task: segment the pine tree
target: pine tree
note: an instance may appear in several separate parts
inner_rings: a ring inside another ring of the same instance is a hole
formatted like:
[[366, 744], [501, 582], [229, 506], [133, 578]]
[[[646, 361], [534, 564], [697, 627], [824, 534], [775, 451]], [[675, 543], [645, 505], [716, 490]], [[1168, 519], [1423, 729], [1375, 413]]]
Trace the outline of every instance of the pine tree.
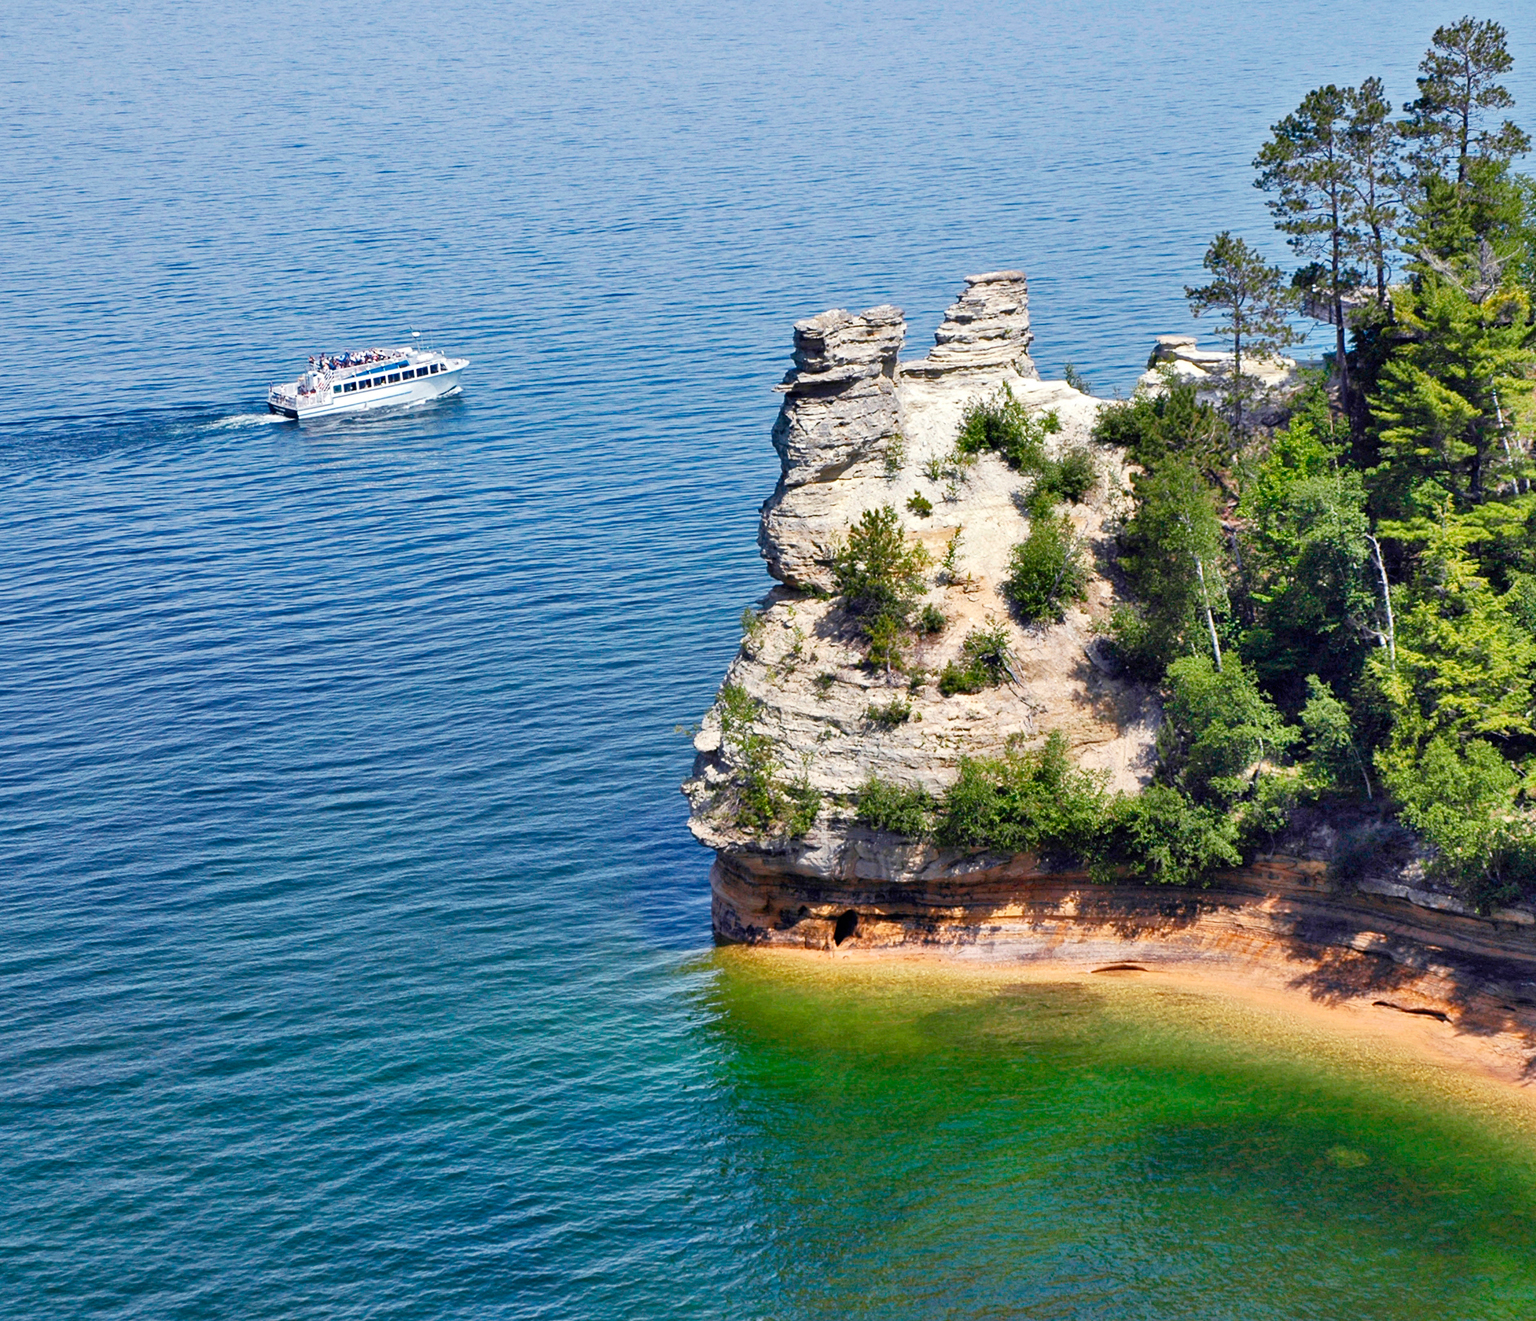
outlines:
[[1242, 240], [1225, 230], [1213, 239], [1202, 264], [1214, 277], [1211, 283], [1198, 288], [1186, 286], [1185, 293], [1195, 318], [1213, 310], [1226, 318], [1216, 326], [1216, 334], [1232, 341], [1234, 366], [1223, 387], [1231, 415], [1233, 435], [1242, 440], [1244, 403], [1253, 396], [1256, 379], [1243, 371], [1245, 351], [1249, 359], [1274, 355], [1297, 340], [1288, 318], [1289, 303], [1281, 269], [1266, 262]]
[[1381, 79], [1373, 77], [1345, 93], [1349, 117], [1343, 141], [1350, 167], [1347, 183], [1350, 198], [1349, 219], [1356, 236], [1355, 256], [1374, 273], [1378, 304], [1386, 308], [1389, 261], [1405, 183], [1399, 158], [1401, 137], [1398, 125], [1390, 119], [1391, 103], [1385, 98]]
[[1419, 97], [1405, 107], [1410, 116], [1406, 130], [1415, 143], [1414, 160], [1421, 175], [1454, 173], [1458, 187], [1466, 186], [1476, 160], [1505, 164], [1530, 149], [1530, 137], [1507, 118], [1495, 128], [1488, 123], [1489, 113], [1514, 106], [1514, 97], [1496, 79], [1510, 70], [1514, 62], [1508, 51], [1506, 30], [1497, 23], [1464, 17], [1456, 23], [1438, 28], [1420, 65]]
[[1350, 388], [1343, 295], [1359, 284], [1359, 275], [1349, 262], [1361, 244], [1361, 233], [1354, 215], [1353, 183], [1357, 175], [1348, 145], [1350, 94], [1331, 84], [1308, 93], [1297, 109], [1272, 127], [1273, 138], [1262, 147], [1253, 164], [1261, 172], [1255, 186], [1276, 196], [1268, 204], [1278, 227], [1300, 255], [1314, 257], [1327, 296], [1330, 320], [1336, 329], [1336, 360], [1342, 394], [1348, 411]]

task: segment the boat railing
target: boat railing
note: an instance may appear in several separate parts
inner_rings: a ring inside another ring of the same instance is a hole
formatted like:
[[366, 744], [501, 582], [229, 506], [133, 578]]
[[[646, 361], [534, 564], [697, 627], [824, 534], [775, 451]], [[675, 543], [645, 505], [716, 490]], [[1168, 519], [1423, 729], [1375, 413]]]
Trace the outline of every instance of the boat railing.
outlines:
[[408, 351], [400, 350], [385, 355], [368, 362], [352, 363], [329, 368], [311, 368], [326, 379], [339, 379], [357, 373], [406, 362], [408, 358]]

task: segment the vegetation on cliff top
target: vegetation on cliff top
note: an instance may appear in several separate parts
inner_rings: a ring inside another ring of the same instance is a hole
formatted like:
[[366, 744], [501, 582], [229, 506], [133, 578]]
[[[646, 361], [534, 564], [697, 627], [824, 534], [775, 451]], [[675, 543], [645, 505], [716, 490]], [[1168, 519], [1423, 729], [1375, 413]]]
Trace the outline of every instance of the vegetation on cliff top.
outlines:
[[[1125, 664], [1168, 694], [1160, 786], [1224, 820], [1233, 840], [1261, 836], [1299, 795], [1324, 795], [1395, 813], [1433, 846], [1432, 865], [1484, 908], [1536, 887], [1536, 699], [1536, 507], [1528, 427], [1536, 368], [1536, 183], [1511, 168], [1529, 139], [1499, 113], [1513, 102], [1497, 79], [1511, 67], [1503, 28], [1469, 19], [1436, 30], [1405, 117], [1394, 121], [1381, 81], [1315, 90], [1278, 123], [1255, 163], [1278, 225], [1305, 264], [1291, 282], [1301, 309], [1335, 326], [1330, 378], [1308, 386], [1279, 430], [1251, 430], [1253, 382], [1228, 380], [1223, 416], [1199, 406], [1190, 386], [1108, 409], [1098, 436], [1127, 446], [1140, 466], [1120, 561], [1137, 605], [1117, 613], [1110, 633]], [[1278, 346], [1279, 274], [1224, 232], [1206, 257], [1213, 284], [1188, 291], [1194, 312], [1224, 312], [1226, 333], [1250, 352]]]
[[[1175, 882], [1195, 881], [1272, 840], [1297, 801], [1316, 796], [1399, 818], [1431, 844], [1431, 864], [1482, 909], [1536, 890], [1536, 478], [1529, 435], [1536, 356], [1536, 182], [1512, 168], [1530, 139], [1502, 114], [1513, 102], [1499, 80], [1512, 65], [1502, 27], [1468, 18], [1438, 29], [1418, 71], [1417, 95], [1395, 120], [1381, 80], [1316, 89], [1278, 123], [1254, 162], [1279, 227], [1304, 263], [1290, 280], [1229, 231], [1216, 236], [1205, 259], [1211, 282], [1186, 291], [1195, 315], [1215, 314], [1238, 356], [1213, 408], [1180, 383], [1105, 410], [1095, 436], [1125, 449], [1140, 469], [1120, 538], [1120, 566], [1133, 603], [1116, 610], [1108, 634], [1126, 668], [1164, 691], [1166, 716], [1157, 781], [1136, 798], [1113, 797], [1068, 765], [1059, 735], [1040, 748], [963, 762], [958, 782], [938, 801], [871, 780], [859, 797], [858, 814], [872, 825], [957, 848], [1045, 854]], [[1056, 619], [1076, 588], [1069, 524], [1053, 505], [1074, 495], [1045, 456], [1046, 421], [1030, 419], [1006, 391], [969, 409], [956, 448], [995, 450], [1034, 477], [1031, 538], [1018, 548], [1007, 592], [1025, 618]], [[1301, 391], [1282, 426], [1255, 426], [1260, 387], [1246, 367], [1287, 344], [1290, 307], [1333, 325], [1335, 348], [1324, 374]]]

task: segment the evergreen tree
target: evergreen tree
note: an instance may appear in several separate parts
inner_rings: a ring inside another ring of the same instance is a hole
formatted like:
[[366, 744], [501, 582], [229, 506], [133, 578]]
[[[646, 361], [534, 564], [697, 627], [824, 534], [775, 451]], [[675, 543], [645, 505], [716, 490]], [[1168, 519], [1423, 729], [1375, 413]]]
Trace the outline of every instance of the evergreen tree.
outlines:
[[1506, 258], [1527, 242], [1526, 189], [1509, 168], [1513, 159], [1530, 148], [1530, 138], [1509, 119], [1494, 125], [1493, 113], [1513, 106], [1513, 97], [1497, 79], [1512, 67], [1505, 30], [1499, 24], [1466, 18], [1438, 29], [1420, 67], [1419, 98], [1404, 108], [1410, 113], [1403, 130], [1412, 144], [1414, 222], [1408, 242], [1420, 261], [1470, 258], [1485, 243], [1491, 243], [1498, 257]]
[[1235, 437], [1242, 438], [1244, 403], [1255, 394], [1256, 379], [1243, 371], [1245, 358], [1272, 356], [1297, 340], [1288, 320], [1289, 301], [1280, 268], [1269, 264], [1241, 239], [1224, 230], [1212, 240], [1202, 264], [1214, 276], [1210, 284], [1197, 288], [1186, 286], [1185, 293], [1194, 317], [1214, 311], [1226, 318], [1216, 326], [1216, 334], [1232, 341], [1233, 369], [1223, 385]]
[[1405, 129], [1415, 143], [1413, 159], [1421, 175], [1454, 175], [1457, 186], [1466, 187], [1477, 160], [1506, 164], [1530, 149], [1530, 138], [1509, 119], [1493, 127], [1489, 121], [1490, 113], [1514, 106], [1514, 98], [1497, 79], [1512, 68], [1505, 29], [1496, 22], [1465, 18], [1437, 29], [1420, 66], [1418, 98], [1404, 107], [1410, 115]]
[[1134, 613], [1122, 612], [1115, 622], [1115, 640], [1134, 670], [1157, 679], [1170, 661], [1182, 653], [1210, 648], [1215, 666], [1221, 667], [1221, 652], [1214, 616], [1225, 604], [1225, 589], [1219, 566], [1222, 552], [1221, 532], [1211, 489], [1197, 469], [1185, 459], [1173, 459], [1134, 479], [1138, 505], [1123, 534], [1121, 563], [1142, 606]]
[[1342, 394], [1349, 412], [1350, 385], [1343, 296], [1359, 284], [1359, 275], [1349, 260], [1359, 249], [1362, 235], [1355, 215], [1354, 184], [1357, 172], [1349, 150], [1350, 98], [1347, 92], [1331, 84], [1308, 93], [1297, 109], [1272, 127], [1273, 137], [1262, 147], [1253, 164], [1261, 172], [1255, 186], [1276, 196], [1268, 205], [1279, 227], [1299, 254], [1315, 258], [1310, 270], [1327, 299], [1328, 317], [1336, 331], [1336, 362]]
[[1297, 419], [1273, 438], [1269, 452], [1245, 486], [1239, 509], [1243, 522], [1243, 560], [1254, 621], [1243, 633], [1241, 648], [1263, 682], [1293, 708], [1302, 701], [1301, 678], [1309, 672], [1322, 673], [1346, 692], [1355, 680], [1374, 631], [1368, 623], [1376, 611], [1364, 485], [1358, 472], [1340, 464], [1343, 448], [1325, 444], [1308, 421]]
[[1474, 282], [1469, 288], [1449, 273], [1432, 270], [1412, 287], [1400, 288], [1394, 307], [1405, 338], [1383, 369], [1371, 409], [1383, 462], [1373, 473], [1373, 484], [1386, 513], [1402, 514], [1408, 493], [1421, 481], [1434, 480], [1453, 494], [1461, 506], [1482, 501], [1487, 493], [1491, 457], [1503, 452], [1508, 416], [1530, 389], [1525, 376], [1533, 360], [1529, 303], [1522, 291], [1507, 285], [1492, 294]]
[[1391, 103], [1385, 98], [1381, 79], [1373, 77], [1345, 93], [1349, 118], [1344, 138], [1344, 148], [1351, 167], [1347, 176], [1350, 198], [1349, 217], [1356, 239], [1354, 254], [1374, 275], [1378, 306], [1387, 307], [1387, 280], [1404, 179], [1399, 159], [1401, 139], [1398, 125], [1390, 119]]
[[1395, 721], [1390, 749], [1379, 761], [1400, 778], [1431, 739], [1441, 735], [1463, 742], [1475, 737], [1504, 739], [1535, 734], [1532, 688], [1533, 670], [1536, 666], [1536, 640], [1520, 626], [1504, 598], [1497, 595], [1456, 542], [1456, 531], [1450, 523], [1425, 553], [1410, 607], [1398, 620], [1395, 662], [1378, 652], [1370, 660], [1373, 682], [1386, 699]]

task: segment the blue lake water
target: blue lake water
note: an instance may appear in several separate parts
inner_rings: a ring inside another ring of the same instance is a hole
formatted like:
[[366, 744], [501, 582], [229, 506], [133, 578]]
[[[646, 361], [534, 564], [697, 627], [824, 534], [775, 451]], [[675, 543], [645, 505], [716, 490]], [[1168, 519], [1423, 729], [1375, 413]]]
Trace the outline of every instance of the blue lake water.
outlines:
[[[516, 6], [476, 12], [126, 3], [19, 7], [0, 23], [6, 126], [0, 130], [0, 282], [9, 380], [0, 416], [0, 1317], [1028, 1316], [1057, 1318], [1530, 1316], [1536, 1187], [1526, 1147], [1450, 1105], [1423, 1113], [1365, 1072], [1310, 1072], [1285, 1049], [1230, 1049], [1077, 993], [983, 996], [787, 980], [709, 949], [707, 861], [684, 827], [685, 725], [702, 713], [737, 642], [737, 616], [768, 584], [754, 546], [757, 507], [778, 472], [767, 438], [794, 320], [829, 306], [903, 305], [917, 356], [969, 271], [1026, 268], [1043, 371], [1071, 360], [1102, 390], [1130, 388], [1154, 333], [1191, 327], [1181, 297], [1214, 230], [1233, 227], [1282, 255], [1247, 165], [1271, 124], [1313, 84], [1382, 73], [1399, 102], [1441, 10], [1425, 3], [1296, 4], [1221, 13], [1147, 4]], [[473, 361], [462, 396], [412, 411], [320, 425], [273, 422], [260, 406], [317, 349], [393, 342], [414, 325]], [[1517, 97], [1536, 122], [1536, 24], [1506, 3], [1481, 9], [1512, 27]]]

